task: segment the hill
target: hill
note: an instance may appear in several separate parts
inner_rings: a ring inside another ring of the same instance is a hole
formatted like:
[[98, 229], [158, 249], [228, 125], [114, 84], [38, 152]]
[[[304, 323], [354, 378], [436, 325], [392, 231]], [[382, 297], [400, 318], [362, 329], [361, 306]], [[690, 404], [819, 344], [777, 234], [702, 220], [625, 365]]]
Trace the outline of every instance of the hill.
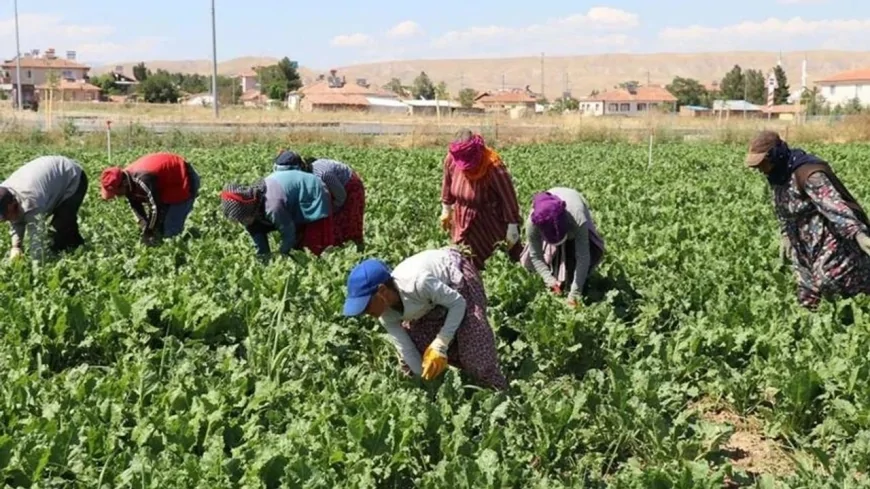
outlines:
[[[676, 76], [690, 77], [705, 83], [720, 80], [736, 63], [745, 69], [750, 68], [761, 69], [767, 73], [776, 63], [780, 53], [772, 52], [741, 52], [626, 54], [592, 55], [544, 58], [544, 91], [549, 98], [559, 97], [566, 88], [575, 96], [583, 96], [594, 90], [603, 90], [624, 81], [635, 80], [642, 83], [667, 84]], [[423, 70], [436, 82], [445, 81], [452, 94], [464, 87], [470, 87], [482, 91], [503, 88], [522, 88], [528, 85], [534, 92], [541, 89], [541, 57], [527, 57], [523, 58], [460, 59], [454, 60], [402, 60], [338, 67], [339, 72], [349, 79], [364, 78], [371, 82], [382, 86], [395, 76], [408, 85]], [[870, 66], [870, 52], [828, 51], [782, 52], [782, 61], [793, 89], [800, 85], [801, 64], [805, 56], [808, 61], [808, 83], [837, 72]], [[189, 61], [145, 61], [151, 69], [162, 68], [168, 70], [207, 74], [211, 72], [211, 62], [207, 60]], [[249, 70], [252, 65], [276, 63], [276, 58], [245, 57], [219, 63], [220, 74], [236, 74]], [[304, 67], [300, 70], [304, 81], [309, 82], [319, 73], [325, 73], [327, 69], [309, 69]], [[135, 63], [121, 63], [128, 72]], [[115, 64], [104, 66], [102, 72], [109, 71]]]
[[[153, 60], [151, 61], [144, 61], [147, 67], [153, 71], [161, 69], [171, 72], [196, 73], [209, 76], [212, 72], [212, 60]], [[252, 66], [269, 65], [277, 63], [280, 59], [271, 57], [240, 57], [218, 63], [218, 74], [223, 75], [235, 75], [251, 71]], [[95, 76], [111, 71], [117, 66], [123, 66], [124, 73], [132, 74], [132, 68], [140, 62], [130, 62], [109, 63], [101, 66], [96, 66], [91, 70]], [[304, 68], [300, 69], [302, 77], [313, 78], [313, 74]]]

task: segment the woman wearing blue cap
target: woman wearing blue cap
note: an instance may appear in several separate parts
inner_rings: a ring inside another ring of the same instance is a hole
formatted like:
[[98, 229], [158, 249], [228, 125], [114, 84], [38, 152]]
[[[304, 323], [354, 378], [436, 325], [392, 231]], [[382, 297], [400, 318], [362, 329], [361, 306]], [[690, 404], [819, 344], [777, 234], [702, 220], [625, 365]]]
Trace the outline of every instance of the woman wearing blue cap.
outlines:
[[363, 232], [365, 201], [365, 188], [361, 178], [350, 166], [336, 160], [323, 158], [304, 158], [295, 152], [285, 150], [280, 153], [275, 161], [274, 171], [289, 170], [305, 171], [313, 174], [322, 180], [331, 195], [333, 211], [333, 231], [335, 244], [340, 245], [348, 241], [353, 241], [361, 249], [363, 245]]
[[444, 248], [424, 251], [404, 260], [392, 271], [381, 260], [371, 259], [363, 261], [350, 272], [348, 279], [348, 293], [344, 308], [344, 316], [358, 316], [364, 313], [379, 319], [386, 329], [404, 364], [410, 371], [426, 380], [437, 378], [445, 371], [448, 363], [466, 372], [483, 385], [501, 390], [507, 389], [508, 384], [499, 366], [494, 335], [487, 318], [487, 299], [479, 273], [470, 260], [455, 249]]

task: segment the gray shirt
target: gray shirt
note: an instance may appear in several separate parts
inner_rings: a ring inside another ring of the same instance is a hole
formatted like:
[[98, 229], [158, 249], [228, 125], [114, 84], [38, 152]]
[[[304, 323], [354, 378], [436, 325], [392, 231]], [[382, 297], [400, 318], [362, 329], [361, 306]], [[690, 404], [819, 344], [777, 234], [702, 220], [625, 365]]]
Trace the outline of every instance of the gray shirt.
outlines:
[[26, 232], [30, 233], [30, 250], [34, 257], [41, 251], [43, 234], [41, 216], [51, 214], [60, 203], [69, 198], [76, 192], [83, 171], [81, 165], [74, 160], [58, 155], [38, 157], [23, 165], [9, 176], [0, 186], [8, 188], [15, 197], [21, 208], [21, 216], [18, 221], [11, 223], [12, 248], [21, 248]]
[[[576, 268], [570, 290], [570, 296], [576, 296], [580, 294], [585, 283], [591, 262], [589, 235], [589, 225], [592, 221], [587, 202], [581, 193], [573, 189], [561, 187], [555, 187], [547, 191], [566, 202], [566, 211], [569, 217], [566, 241], [574, 240], [574, 247]], [[527, 237], [530, 249], [529, 257], [533, 268], [543, 279], [550, 288], [561, 283], [553, 274], [544, 260], [543, 245], [543, 239], [539, 230], [532, 224], [530, 212], [526, 223]]]

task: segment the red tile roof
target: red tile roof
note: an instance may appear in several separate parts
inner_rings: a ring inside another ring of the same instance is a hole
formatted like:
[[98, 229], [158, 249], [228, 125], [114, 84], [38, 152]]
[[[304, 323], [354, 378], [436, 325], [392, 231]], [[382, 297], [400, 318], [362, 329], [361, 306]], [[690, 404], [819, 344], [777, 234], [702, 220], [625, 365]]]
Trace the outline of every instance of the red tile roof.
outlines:
[[[22, 57], [20, 63], [22, 68], [61, 68], [82, 69], [89, 70], [90, 67], [65, 59], [60, 58], [48, 59], [44, 58]], [[16, 62], [14, 58], [11, 60], [6, 60], [1, 66], [5, 69], [11, 69], [16, 68]]]
[[[74, 91], [72, 90], [91, 91], [100, 91], [100, 88], [89, 83], [81, 81], [76, 81], [60, 80], [54, 88], [55, 90]], [[47, 90], [51, 88], [47, 83], [38, 85], [35, 88], [39, 90]]]
[[508, 103], [535, 103], [537, 100], [524, 91], [504, 91], [506, 92], [485, 93], [477, 97], [475, 101], [485, 105], [487, 104]]
[[305, 101], [314, 105], [358, 106], [368, 106], [369, 103], [364, 94], [321, 93], [317, 93], [313, 94], [306, 94], [303, 99]]
[[865, 82], [870, 81], [870, 69], [859, 69], [857, 70], [853, 70], [842, 72], [836, 74], [820, 80], [817, 80], [817, 83], [855, 82]]
[[260, 93], [260, 90], [256, 89], [252, 89], [243, 93], [240, 97], [240, 101], [251, 101], [266, 100], [267, 98], [265, 95]]
[[649, 86], [645, 87], [637, 87], [634, 95], [625, 89], [608, 90], [590, 98], [589, 100], [605, 102], [627, 102], [631, 101], [644, 102], [675, 102], [678, 100], [674, 96], [663, 87], [657, 86]]
[[397, 98], [396, 94], [376, 87], [364, 87], [353, 82], [347, 82], [341, 87], [329, 87], [328, 80], [322, 80], [303, 87], [298, 92], [307, 97], [314, 95], [324, 95], [328, 94], [349, 95], [363, 95], [384, 97], [393, 98]]

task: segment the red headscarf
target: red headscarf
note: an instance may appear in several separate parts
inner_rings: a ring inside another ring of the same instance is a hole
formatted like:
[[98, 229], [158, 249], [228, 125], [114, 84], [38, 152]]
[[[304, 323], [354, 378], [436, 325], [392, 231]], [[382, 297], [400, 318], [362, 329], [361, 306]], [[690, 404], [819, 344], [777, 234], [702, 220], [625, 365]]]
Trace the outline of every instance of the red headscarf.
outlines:
[[123, 170], [118, 167], [113, 167], [103, 170], [101, 177], [101, 196], [105, 201], [117, 196], [119, 191], [122, 187], [124, 179], [123, 178]]

